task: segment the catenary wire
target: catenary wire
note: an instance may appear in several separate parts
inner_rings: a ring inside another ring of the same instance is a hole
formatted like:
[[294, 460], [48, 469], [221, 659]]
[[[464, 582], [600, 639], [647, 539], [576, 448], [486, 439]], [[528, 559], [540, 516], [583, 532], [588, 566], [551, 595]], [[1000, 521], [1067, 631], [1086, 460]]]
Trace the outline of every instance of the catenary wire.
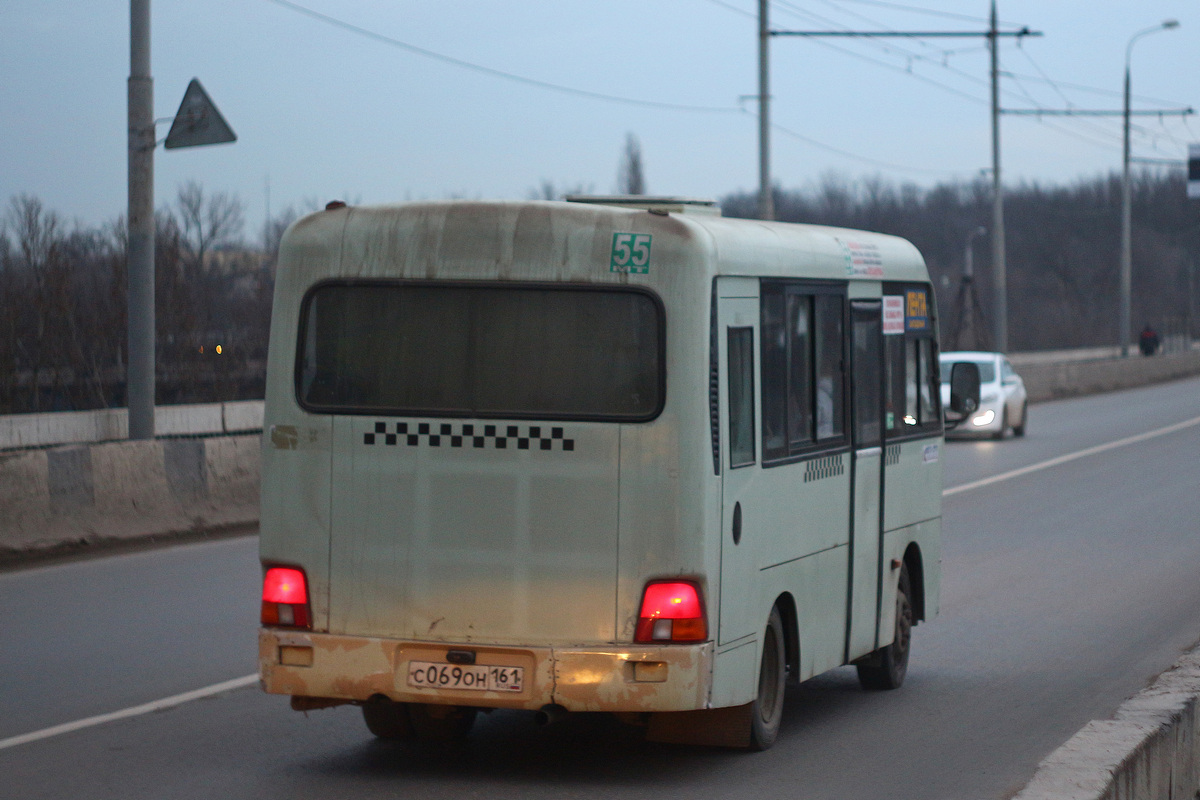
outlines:
[[[584, 90], [525, 77], [469, 62], [419, 47], [344, 21], [286, 0], [268, 0], [280, 6], [350, 32], [427, 57], [474, 71], [540, 88], [561, 92], [592, 99], [674, 111], [717, 113], [751, 113], [742, 108], [728, 107], [699, 106], [642, 100]], [[942, 171], [896, 165], [852, 153], [804, 136], [782, 126], [774, 125], [779, 131], [821, 149], [863, 162], [898, 170], [923, 173], [946, 173]], [[719, 0], [708, 0], [733, 11], [738, 9]]]
[[621, 104], [675, 111], [728, 114], [736, 113], [740, 110], [733, 106], [706, 106], [653, 101], [607, 94], [558, 84], [503, 71], [426, 49], [345, 21], [286, 0], [267, 0], [280, 6], [330, 25], [421, 56], [480, 73], [535, 87], [586, 98]]

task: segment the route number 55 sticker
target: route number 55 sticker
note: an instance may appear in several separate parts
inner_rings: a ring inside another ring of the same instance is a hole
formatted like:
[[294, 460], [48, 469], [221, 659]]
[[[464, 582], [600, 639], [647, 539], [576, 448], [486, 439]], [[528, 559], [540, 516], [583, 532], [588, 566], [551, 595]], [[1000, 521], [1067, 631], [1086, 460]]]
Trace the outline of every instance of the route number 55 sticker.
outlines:
[[650, 234], [614, 233], [610, 265], [610, 272], [625, 272], [633, 274], [647, 274], [649, 270], [651, 243], [652, 238]]

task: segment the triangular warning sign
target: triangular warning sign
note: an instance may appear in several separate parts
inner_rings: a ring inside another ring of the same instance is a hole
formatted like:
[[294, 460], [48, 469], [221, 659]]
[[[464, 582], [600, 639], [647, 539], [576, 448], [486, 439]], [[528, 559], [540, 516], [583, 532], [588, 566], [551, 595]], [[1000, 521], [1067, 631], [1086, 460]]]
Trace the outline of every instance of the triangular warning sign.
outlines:
[[192, 79], [187, 88], [164, 145], [168, 149], [232, 142], [236, 141], [236, 136], [209, 97], [197, 79]]

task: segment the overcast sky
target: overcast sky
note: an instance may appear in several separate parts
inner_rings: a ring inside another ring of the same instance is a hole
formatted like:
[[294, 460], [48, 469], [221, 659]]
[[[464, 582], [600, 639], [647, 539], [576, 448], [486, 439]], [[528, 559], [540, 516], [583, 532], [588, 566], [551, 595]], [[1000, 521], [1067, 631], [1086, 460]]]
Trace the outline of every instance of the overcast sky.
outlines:
[[[614, 192], [623, 142], [630, 131], [641, 140], [649, 192], [710, 197], [757, 187], [757, 1], [739, 0], [155, 0], [152, 5], [152, 63], [157, 118], [172, 118], [190, 79], [198, 77], [239, 137], [237, 143], [156, 153], [156, 204], [166, 206], [186, 179], [241, 197], [247, 208], [247, 236], [256, 236], [269, 203], [271, 212], [337, 198], [366, 204], [445, 197], [524, 198], [544, 182]], [[785, 188], [802, 188], [833, 172], [851, 179], [870, 175], [922, 184], [975, 177], [991, 163], [988, 57], [984, 39], [860, 40], [776, 38], [771, 44], [774, 179]], [[0, 13], [0, 203], [28, 192], [68, 219], [91, 225], [116, 218], [126, 207], [126, 82], [129, 72], [128, 0], [4, 0]], [[1133, 50], [1134, 108], [1200, 107], [1200, 3], [1194, 0], [999, 0], [1001, 22], [1043, 32], [1043, 37], [1002, 42], [1002, 106], [1120, 110], [1125, 48], [1132, 34], [1174, 17], [1182, 26], [1141, 38]], [[1121, 168], [1121, 119], [1006, 117], [1002, 120], [1005, 179], [1065, 183]], [[814, 30], [985, 30], [988, 0], [779, 0], [771, 4], [772, 28]], [[1134, 156], [1182, 160], [1188, 142], [1200, 142], [1200, 119], [1146, 117], [1135, 120]]]

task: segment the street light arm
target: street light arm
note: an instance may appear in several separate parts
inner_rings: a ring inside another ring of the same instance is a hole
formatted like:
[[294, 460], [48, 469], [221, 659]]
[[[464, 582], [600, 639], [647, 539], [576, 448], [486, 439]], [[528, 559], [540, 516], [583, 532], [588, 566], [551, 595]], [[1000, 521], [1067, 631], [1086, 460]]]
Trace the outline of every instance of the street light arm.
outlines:
[[1127, 74], [1130, 66], [1131, 54], [1134, 43], [1139, 39], [1145, 36], [1158, 31], [1175, 29], [1179, 27], [1180, 23], [1174, 19], [1168, 19], [1156, 25], [1137, 32], [1131, 37], [1127, 45], [1125, 61], [1126, 70]]

